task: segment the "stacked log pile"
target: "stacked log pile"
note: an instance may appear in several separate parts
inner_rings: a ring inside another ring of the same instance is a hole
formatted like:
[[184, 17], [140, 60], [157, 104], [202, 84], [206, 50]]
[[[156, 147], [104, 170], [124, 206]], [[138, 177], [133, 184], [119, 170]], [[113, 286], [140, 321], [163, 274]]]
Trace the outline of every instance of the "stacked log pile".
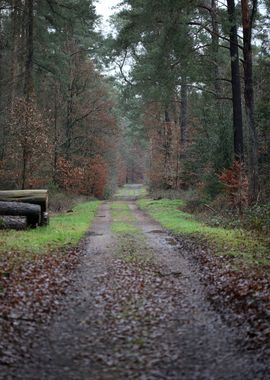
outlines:
[[44, 225], [48, 224], [48, 190], [12, 190], [10, 191], [0, 191], [0, 215], [7, 216], [15, 216], [26, 217], [27, 225], [33, 228], [39, 225]]

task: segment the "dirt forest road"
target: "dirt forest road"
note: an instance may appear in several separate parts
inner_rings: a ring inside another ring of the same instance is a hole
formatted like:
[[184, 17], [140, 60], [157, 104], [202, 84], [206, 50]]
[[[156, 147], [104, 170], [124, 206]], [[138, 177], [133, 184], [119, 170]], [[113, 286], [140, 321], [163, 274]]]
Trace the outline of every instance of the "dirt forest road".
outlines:
[[[203, 286], [199, 280], [198, 269], [191, 259], [192, 252], [187, 252], [163, 229], [137, 208], [132, 195], [126, 195], [122, 202], [119, 196], [116, 202], [104, 202], [100, 207], [93, 224], [86, 237], [85, 248], [76, 276], [74, 287], [66, 299], [60, 313], [55, 316], [48, 326], [44, 326], [33, 342], [30, 359], [14, 368], [5, 379], [66, 380], [150, 380], [154, 379], [181, 380], [266, 380], [270, 377], [254, 352], [247, 352], [241, 344], [241, 332], [225, 325], [206, 299]], [[119, 218], [123, 225], [133, 224], [128, 232], [113, 232], [114, 218]], [[126, 191], [131, 191], [133, 187], [128, 187]]]

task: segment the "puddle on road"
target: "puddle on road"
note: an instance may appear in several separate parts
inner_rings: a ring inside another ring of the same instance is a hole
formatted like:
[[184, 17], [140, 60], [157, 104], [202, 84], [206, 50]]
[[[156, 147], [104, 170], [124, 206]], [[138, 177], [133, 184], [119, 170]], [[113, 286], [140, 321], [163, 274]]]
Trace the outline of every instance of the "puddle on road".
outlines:
[[178, 244], [176, 240], [173, 238], [166, 238], [166, 240], [165, 238], [166, 242], [173, 246], [176, 246]]
[[92, 231], [88, 231], [86, 234], [86, 236], [103, 236], [103, 234], [94, 232]]
[[167, 233], [165, 231], [161, 230], [150, 230], [152, 231], [148, 231], [147, 233], [162, 234]]

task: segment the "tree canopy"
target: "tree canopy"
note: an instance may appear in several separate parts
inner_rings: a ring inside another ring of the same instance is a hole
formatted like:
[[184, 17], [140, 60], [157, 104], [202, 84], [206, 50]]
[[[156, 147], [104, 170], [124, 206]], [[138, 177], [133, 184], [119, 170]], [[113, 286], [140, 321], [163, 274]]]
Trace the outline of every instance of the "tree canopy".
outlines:
[[[270, 148], [268, 123], [269, 32], [268, 1], [227, 0], [226, 4], [216, 0], [175, 1], [123, 0], [112, 17], [113, 33], [105, 36], [98, 32], [97, 26], [100, 21], [93, 2], [89, 0], [68, 0], [60, 2], [56, 0], [11, 0], [1, 2], [0, 91], [1, 187], [18, 187], [37, 186], [51, 182], [69, 189], [92, 193], [95, 186], [86, 183], [102, 182], [100, 194], [112, 191], [117, 182], [122, 183], [128, 180], [143, 179], [152, 187], [183, 188], [195, 187], [201, 189], [210, 197], [216, 197], [224, 183], [224, 170], [238, 170], [240, 177], [248, 176], [247, 198], [251, 203], [269, 194], [269, 168]], [[106, 66], [110, 68], [111, 76], [106, 75]]]

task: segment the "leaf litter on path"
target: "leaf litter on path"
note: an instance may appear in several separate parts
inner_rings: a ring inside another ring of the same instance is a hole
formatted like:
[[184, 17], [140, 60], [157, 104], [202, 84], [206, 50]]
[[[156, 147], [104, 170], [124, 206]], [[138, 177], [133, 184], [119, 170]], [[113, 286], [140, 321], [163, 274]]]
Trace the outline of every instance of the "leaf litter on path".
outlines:
[[[76, 278], [72, 287], [68, 287], [68, 294], [61, 312], [56, 313], [51, 322], [40, 327], [38, 334], [32, 341], [32, 350], [25, 348], [25, 357], [10, 365], [6, 373], [10, 379], [19, 379], [22, 372], [25, 379], [110, 380], [134, 379], [199, 380], [254, 380], [263, 380], [270, 379], [269, 366], [261, 361], [257, 351], [248, 352], [242, 342], [245, 332], [241, 329], [229, 328], [207, 300], [205, 289], [200, 280], [200, 269], [191, 257], [196, 254], [197, 246], [171, 245], [168, 241], [169, 235], [163, 232], [159, 234], [146, 233], [161, 228], [139, 212], [133, 211], [144, 236], [143, 240], [132, 234], [116, 238], [111, 236], [110, 227], [109, 206], [103, 203], [100, 212], [105, 218], [96, 218], [91, 229], [92, 233], [86, 237], [85, 248], [74, 273]], [[39, 304], [37, 299], [34, 313], [28, 316], [34, 316]], [[45, 275], [42, 287], [48, 288]], [[41, 314], [47, 309], [41, 307]], [[38, 277], [42, 277], [41, 271]]]

